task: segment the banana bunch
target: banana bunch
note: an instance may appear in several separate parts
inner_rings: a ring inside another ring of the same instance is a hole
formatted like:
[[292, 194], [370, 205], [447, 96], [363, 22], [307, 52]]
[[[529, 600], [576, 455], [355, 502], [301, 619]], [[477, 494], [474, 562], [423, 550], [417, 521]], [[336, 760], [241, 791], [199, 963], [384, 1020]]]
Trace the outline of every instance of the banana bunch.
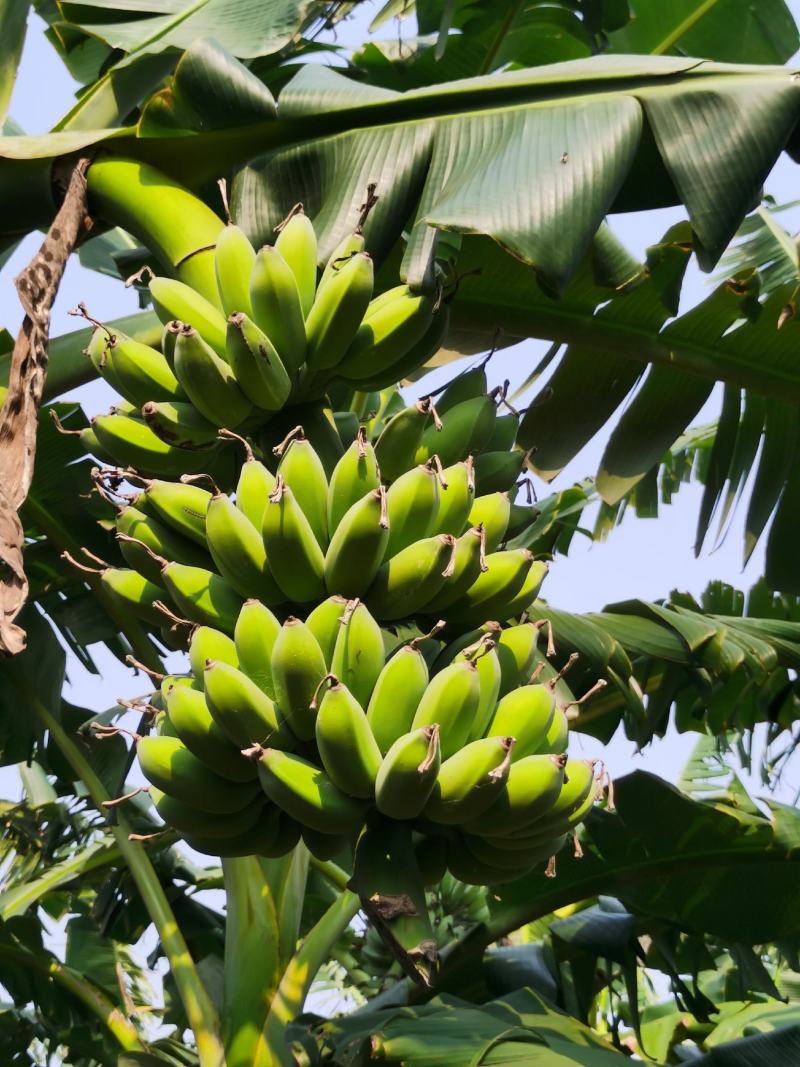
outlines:
[[94, 418], [84, 443], [99, 458], [157, 476], [172, 476], [207, 468], [210, 454], [219, 451], [219, 428], [255, 430], [287, 406], [322, 395], [331, 379], [341, 379], [358, 389], [395, 383], [423, 364], [437, 351], [447, 331], [448, 311], [432, 297], [399, 285], [373, 299], [373, 264], [359, 227], [334, 250], [318, 281], [318, 245], [313, 226], [299, 204], [281, 226], [274, 245], [255, 250], [242, 230], [231, 223], [222, 227], [212, 247], [215, 284], [203, 292], [176, 278], [152, 275], [148, 285], [150, 299], [163, 325], [161, 351], [98, 325], [85, 352], [97, 371], [124, 399], [111, 412]]
[[[160, 815], [200, 851], [236, 856], [243, 850], [277, 856], [302, 840], [313, 854], [324, 859], [355, 848], [355, 883], [365, 900], [407, 892], [410, 878], [423, 900], [425, 886], [438, 883], [448, 869], [460, 882], [485, 885], [514, 878], [557, 853], [598, 798], [593, 764], [565, 757], [568, 732], [565, 711], [556, 704], [554, 687], [530, 680], [541, 628], [530, 622], [482, 633], [474, 643], [446, 645], [429, 633], [395, 646], [362, 602], [334, 596], [320, 602], [303, 621], [294, 616], [281, 621], [261, 601], [247, 600], [237, 617], [232, 637], [206, 624], [193, 630], [189, 651], [191, 676], [164, 679], [155, 704], [163, 709], [156, 734], [138, 740], [138, 758]], [[423, 971], [429, 966], [430, 932], [426, 908], [407, 916], [369, 915], [378, 927], [397, 921], [390, 932]]]
[[[448, 434], [447, 412], [435, 426], [433, 406], [428, 399], [392, 417], [373, 446], [364, 426], [331, 468], [329, 454], [323, 459], [298, 425], [269, 454], [277, 461], [270, 467], [256, 459], [245, 438], [237, 438], [247, 448], [233, 499], [215, 486], [204, 488], [201, 476], [184, 475], [180, 481], [138, 478], [128, 472], [97, 473], [98, 485], [117, 503], [116, 534], [130, 570], [107, 568], [102, 581], [146, 621], [152, 621], [160, 603], [192, 623], [207, 624], [232, 634], [243, 601], [252, 596], [285, 615], [293, 606], [315, 603], [330, 595], [362, 598], [375, 617], [386, 623], [407, 618], [442, 619], [469, 628], [489, 618], [510, 619], [523, 613], [537, 596], [548, 567], [524, 548], [503, 549], [511, 508], [508, 493], [496, 492], [476, 497], [473, 461], [467, 442], [454, 422], [461, 443], [456, 451]], [[413, 419], [421, 444], [407, 438], [408, 469], [398, 467], [398, 433]], [[425, 445], [426, 420], [452, 463], [447, 466]], [[123, 477], [142, 483], [138, 495], [114, 495], [114, 485]], [[383, 473], [387, 464], [398, 476], [387, 486]], [[479, 402], [494, 413], [494, 400], [485, 394]]]

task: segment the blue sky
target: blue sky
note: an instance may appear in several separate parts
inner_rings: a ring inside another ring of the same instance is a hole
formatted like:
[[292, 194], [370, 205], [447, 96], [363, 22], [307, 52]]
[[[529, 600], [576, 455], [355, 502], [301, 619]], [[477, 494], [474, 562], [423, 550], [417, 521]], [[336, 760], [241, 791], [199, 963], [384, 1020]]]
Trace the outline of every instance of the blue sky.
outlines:
[[[746, 589], [762, 572], [763, 552], [759, 548], [742, 574], [741, 515], [721, 548], [695, 559], [692, 548], [701, 488], [684, 486], [672, 507], [663, 508], [658, 522], [628, 518], [602, 546], [577, 537], [568, 560], [560, 556], [551, 569], [544, 593], [554, 605], [576, 611], [596, 610], [609, 602], [635, 596], [652, 599], [665, 596], [675, 588], [699, 594], [711, 579], [721, 579]], [[41, 33], [42, 21], [33, 16], [10, 113], [26, 132], [45, 131], [68, 109], [74, 85]], [[76, 323], [65, 313], [83, 299], [98, 318], [107, 319], [136, 310], [136, 297], [117, 282], [83, 270], [76, 261], [69, 265], [53, 314], [53, 334], [75, 329]], [[99, 710], [112, 704], [117, 696], [130, 696], [142, 691], [143, 683], [109, 656], [99, 656], [103, 676], [92, 676], [75, 663], [70, 668], [69, 698], [75, 702]], [[618, 775], [635, 765], [648, 767], [665, 776], [674, 777], [694, 744], [694, 736], [671, 736], [640, 757], [623, 738], [616, 739], [604, 754], [613, 773]], [[625, 244], [638, 255], [684, 214], [679, 208], [611, 218], [612, 227]], [[26, 239], [0, 274], [0, 324], [15, 332], [21, 317], [11, 281], [39, 243], [36, 234]], [[536, 342], [527, 342], [497, 356], [490, 365], [492, 376], [498, 383], [507, 377], [515, 384], [522, 381], [544, 346]], [[592, 441], [556, 480], [556, 489], [595, 471], [607, 436], [602, 434]], [[797, 169], [786, 157], [781, 158], [765, 187], [779, 202], [796, 198]], [[108, 407], [112, 393], [101, 383], [94, 383], [69, 395], [79, 398], [90, 415]], [[703, 298], [709, 281], [695, 269], [691, 269], [684, 290], [684, 303], [687, 307]], [[343, 43], [361, 39], [366, 18], [364, 14], [337, 34]], [[714, 395], [696, 421], [701, 423], [717, 416], [720, 399]], [[599, 755], [599, 747], [592, 739], [574, 744], [586, 755]], [[426, 379], [426, 391], [451, 375], [448, 369]], [[8, 774], [2, 775], [0, 792], [13, 788]], [[797, 18], [800, 0], [793, 0], [789, 5]]]

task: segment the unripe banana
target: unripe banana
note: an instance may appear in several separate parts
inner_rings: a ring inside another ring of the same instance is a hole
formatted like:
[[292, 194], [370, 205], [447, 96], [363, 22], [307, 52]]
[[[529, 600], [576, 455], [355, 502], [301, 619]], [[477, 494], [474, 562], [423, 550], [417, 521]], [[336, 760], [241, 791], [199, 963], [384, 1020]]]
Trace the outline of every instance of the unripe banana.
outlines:
[[261, 816], [250, 830], [232, 834], [226, 838], [213, 838], [197, 834], [188, 835], [184, 838], [188, 846], [201, 853], [222, 858], [242, 857], [253, 855], [269, 858], [275, 858], [285, 855], [295, 847], [300, 836], [299, 827], [271, 805], [266, 805], [261, 811]]
[[328, 483], [323, 465], [312, 445], [304, 436], [302, 427], [298, 427], [282, 452], [277, 472], [292, 492], [309, 523], [320, 546], [324, 551], [328, 543], [327, 505]]
[[219, 358], [224, 358], [226, 341], [226, 323], [224, 315], [211, 303], [187, 285], [174, 279], [162, 277], [153, 277], [149, 284], [149, 290], [156, 313], [163, 324], [168, 328], [171, 322], [185, 323], [198, 332]]
[[215, 256], [215, 271], [220, 303], [227, 316], [239, 311], [247, 315], [251, 315], [250, 286], [250, 279], [256, 256], [255, 250], [247, 237], [239, 227], [230, 223], [220, 233], [216, 241]]
[[449, 382], [438, 396], [437, 403], [437, 408], [442, 415], [466, 401], [484, 397], [488, 391], [488, 381], [486, 371], [487, 358], [480, 363], [463, 371]]
[[228, 319], [226, 356], [241, 390], [252, 404], [265, 411], [277, 411], [285, 405], [291, 391], [291, 380], [272, 342], [244, 312], [233, 312]]
[[491, 553], [486, 558], [486, 568], [474, 581], [465, 595], [451, 605], [451, 613], [453, 617], [465, 622], [475, 619], [479, 622], [488, 618], [496, 619], [508, 617], [499, 613], [520, 590], [534, 562], [533, 554], [524, 548]]
[[439, 486], [440, 477], [434, 463], [413, 467], [398, 478], [388, 490], [386, 501], [389, 527], [389, 536], [384, 558], [389, 559], [410, 545], [427, 537], [434, 532], [438, 515], [440, 491]]
[[83, 351], [84, 355], [88, 356], [95, 371], [102, 378], [118, 393], [122, 394], [122, 387], [115, 374], [110, 357], [113, 344], [117, 336], [109, 329], [99, 326], [93, 332], [87, 346]]
[[496, 415], [496, 407], [493, 395], [486, 395], [468, 400], [452, 408], [442, 420], [442, 429], [438, 433], [435, 427], [429, 427], [424, 431], [415, 455], [415, 462], [425, 462], [434, 454], [438, 454], [443, 465], [448, 466], [466, 458], [470, 454], [478, 454], [491, 433]]
[[374, 278], [372, 258], [363, 251], [347, 260], [319, 293], [306, 318], [307, 349], [305, 358], [310, 369], [315, 370], [336, 367], [343, 358], [361, 324], [372, 294]]
[[398, 738], [409, 733], [418, 707], [429, 681], [427, 662], [418, 647], [418, 642], [413, 641], [400, 647], [385, 664], [375, 684], [367, 710], [367, 717], [381, 752], [386, 753]]
[[[414, 847], [415, 855], [423, 882], [426, 887], [433, 887], [442, 882], [447, 873], [447, 855], [446, 842], [444, 837], [427, 834], [415, 841]], [[448, 908], [448, 912], [452, 914], [452, 909]]]
[[356, 381], [366, 378], [372, 378], [397, 362], [414, 345], [420, 341], [430, 325], [435, 304], [433, 297], [425, 294], [414, 294], [407, 290], [381, 306], [369, 310], [337, 368], [337, 372], [347, 380]]
[[262, 531], [268, 559], [277, 583], [289, 600], [304, 603], [322, 598], [325, 594], [324, 573], [325, 561], [321, 547], [309, 522], [291, 490], [279, 475], [265, 511]]
[[251, 278], [250, 290], [253, 318], [260, 329], [269, 337], [290, 377], [296, 375], [305, 360], [306, 341], [304, 316], [300, 295], [294, 273], [277, 249], [265, 245], [257, 254]]
[[104, 453], [111, 456], [116, 464], [134, 468], [138, 471], [159, 476], [173, 477], [189, 471], [195, 472], [208, 465], [208, 452], [195, 452], [172, 446], [161, 439], [143, 422], [124, 415], [112, 414], [94, 417], [91, 421], [91, 426]]
[[552, 688], [546, 685], [532, 684], [513, 690], [505, 695], [498, 704], [488, 728], [487, 737], [511, 735], [517, 740], [513, 756], [515, 760], [541, 751], [540, 746], [544, 743], [555, 712], [555, 698]]
[[511, 502], [507, 493], [495, 493], [485, 496], [479, 496], [475, 498], [467, 520], [471, 526], [483, 525], [486, 532], [486, 551], [490, 553], [495, 552], [506, 537], [511, 509]]
[[202, 690], [205, 666], [208, 660], [220, 661], [238, 669], [240, 665], [239, 653], [232, 639], [220, 631], [208, 626], [198, 626], [193, 630], [189, 644], [189, 660], [191, 669], [197, 684]]
[[359, 417], [355, 411], [348, 410], [346, 411], [335, 411], [333, 414], [334, 423], [338, 434], [341, 439], [343, 447], [347, 448], [355, 442], [361, 425]]
[[[272, 654], [281, 626], [279, 619], [264, 605], [255, 599], [248, 599], [243, 606], [237, 620], [234, 635], [235, 648], [241, 669], [271, 700], [277, 700], [272, 675]], [[217, 660], [221, 657], [211, 656]]]
[[321, 293], [328, 283], [336, 277], [341, 269], [350, 258], [365, 250], [365, 240], [362, 231], [358, 229], [346, 235], [338, 244], [330, 256], [324, 269], [317, 288], [317, 296]]
[[567, 750], [569, 735], [569, 724], [565, 713], [560, 707], [556, 707], [552, 720], [545, 736], [538, 749], [538, 754], [561, 754]]
[[185, 399], [185, 395], [176, 377], [164, 356], [153, 348], [120, 334], [115, 334], [108, 344], [106, 362], [111, 367], [113, 383], [124, 398], [138, 408], [149, 401], [173, 401]]
[[169, 323], [165, 324], [162, 330], [161, 341], [161, 351], [167, 361], [168, 365], [174, 370], [174, 352], [176, 333], [172, 319]]
[[232, 744], [228, 735], [211, 715], [202, 692], [183, 686], [173, 685], [167, 694], [166, 701], [167, 711], [176, 734], [190, 752], [223, 778], [236, 782], [253, 781], [256, 777], [256, 770], [252, 762], [243, 757], [239, 748]]
[[367, 605], [376, 618], [384, 620], [398, 620], [415, 614], [431, 603], [453, 572], [456, 541], [451, 535], [438, 535], [411, 545], [384, 563], [378, 571], [365, 598]]
[[519, 450], [506, 451], [482, 452], [475, 456], [475, 478], [476, 490], [481, 496], [497, 492], [510, 491], [522, 473], [525, 462], [525, 455]]
[[336, 594], [321, 602], [306, 618], [306, 624], [321, 648], [327, 669], [331, 669], [335, 647], [349, 601], [346, 597]]
[[561, 849], [566, 841], [564, 835], [552, 836], [522, 850], [509, 851], [481, 837], [465, 834], [463, 839], [468, 849], [478, 861], [489, 865], [500, 870], [508, 870], [510, 877], [518, 877], [521, 865], [528, 871], [539, 863], [547, 861]]
[[434, 530], [438, 533], [448, 533], [459, 536], [465, 531], [475, 498], [475, 487], [472, 456], [447, 468], [442, 471], [442, 490], [439, 495], [439, 507]]
[[252, 406], [239, 387], [232, 369], [229, 364], [215, 353], [211, 347], [193, 327], [181, 324], [176, 341], [175, 352], [175, 373], [195, 407], [215, 426], [233, 428], [243, 421], [251, 412]]
[[555, 835], [568, 832], [583, 821], [599, 798], [600, 788], [595, 778], [595, 762], [569, 759], [565, 767], [565, 781], [557, 799], [546, 815], [519, 829], [516, 833], [502, 836], [503, 847], [512, 848], [520, 847], [524, 844], [531, 844]]
[[259, 780], [264, 791], [270, 800], [299, 823], [321, 833], [335, 834], [355, 832], [362, 823], [365, 809], [365, 803], [350, 797], [337, 788], [327, 775], [316, 765], [298, 756], [275, 749], [266, 749], [261, 755], [258, 765]]
[[161, 568], [148, 552], [135, 542], [141, 542], [157, 555], [195, 566], [210, 566], [211, 560], [207, 553], [197, 545], [176, 532], [164, 523], [144, 513], [134, 506], [126, 506], [118, 512], [115, 523], [117, 531], [135, 540], [120, 542], [121, 552], [129, 566], [138, 571], [153, 583], [161, 584]]
[[431, 725], [412, 731], [397, 738], [388, 750], [380, 766], [375, 783], [375, 801], [377, 809], [383, 814], [394, 819], [412, 819], [420, 815], [435, 785], [441, 762], [439, 744], [438, 725]]
[[247, 833], [261, 819], [264, 805], [256, 801], [233, 815], [214, 815], [187, 804], [168, 795], [155, 787], [151, 787], [150, 796], [159, 815], [164, 821], [184, 835], [199, 835], [205, 838], [222, 840], [237, 834]]
[[412, 723], [413, 729], [435, 724], [439, 725], [442, 760], [446, 760], [464, 746], [480, 703], [480, 684], [476, 667], [471, 661], [461, 661], [450, 665], [432, 678], [421, 699]]
[[276, 478], [264, 464], [254, 458], [248, 447], [245, 461], [242, 466], [236, 488], [235, 501], [236, 505], [250, 521], [257, 531], [261, 531], [263, 527], [263, 519], [270, 493], [274, 490]]
[[537, 598], [549, 568], [545, 562], [537, 561], [531, 567], [521, 587], [511, 600], [501, 607], [496, 608], [498, 617], [505, 619], [515, 618], [528, 610]]
[[174, 529], [203, 547], [206, 548], [205, 525], [206, 515], [212, 495], [209, 491], [190, 483], [166, 481], [156, 479], [144, 482], [144, 490], [136, 501], [137, 507], [145, 506], [152, 509], [158, 517]]
[[468, 885], [487, 886], [506, 883], [514, 880], [528, 870], [529, 866], [524, 864], [517, 868], [499, 868], [482, 862], [470, 851], [461, 835], [453, 835], [447, 841], [447, 861], [448, 869], [455, 878]]
[[344, 446], [336, 428], [334, 414], [327, 400], [319, 402], [292, 406], [275, 416], [266, 427], [261, 440], [261, 445], [264, 455], [280, 455], [285, 448], [287, 440], [291, 438], [299, 425], [321, 462], [328, 479], [344, 453]]
[[333, 783], [350, 797], [367, 798], [373, 796], [377, 774], [381, 763], [381, 754], [373, 736], [363, 708], [353, 694], [333, 675], [329, 675], [330, 685], [319, 701], [315, 727], [316, 743], [324, 769]]
[[359, 386], [362, 391], [381, 390], [402, 381], [433, 358], [445, 342], [449, 331], [450, 312], [448, 306], [443, 304], [433, 314], [432, 321], [423, 335], [416, 343], [410, 346], [404, 354], [381, 373], [359, 381]]
[[307, 215], [303, 212], [302, 205], [298, 205], [280, 227], [275, 243], [275, 247], [290, 268], [295, 278], [304, 317], [308, 316], [314, 302], [317, 276], [317, 240], [313, 225]]
[[422, 877], [417, 864], [409, 823], [390, 820], [377, 820], [361, 833], [356, 846], [353, 881], [367, 916], [376, 926], [381, 936], [400, 958], [401, 966], [418, 982], [430, 987], [438, 966], [438, 951], [428, 912]]
[[101, 585], [126, 606], [139, 618], [146, 622], [161, 626], [165, 617], [154, 607], [155, 603], [164, 599], [164, 591], [161, 586], [148, 580], [135, 570], [108, 567], [99, 572]]
[[375, 685], [384, 665], [385, 656], [383, 634], [378, 624], [364, 605], [358, 601], [349, 605], [343, 615], [331, 662], [331, 671], [347, 688], [363, 708], [367, 708]]
[[460, 602], [487, 568], [484, 546], [484, 535], [481, 527], [468, 529], [455, 543], [451, 573], [446, 582], [436, 590], [424, 607], [426, 613], [441, 614], [453, 604]]
[[163, 736], [144, 736], [137, 741], [137, 755], [142, 772], [149, 782], [168, 795], [192, 807], [214, 814], [231, 814], [246, 808], [258, 795], [258, 785], [254, 783], [235, 783], [220, 777], [192, 754], [179, 739]]
[[332, 537], [343, 517], [356, 502], [360, 500], [369, 492], [380, 488], [381, 481], [374, 449], [367, 439], [366, 430], [360, 426], [355, 440], [348, 448], [335, 467], [329, 483], [327, 505], [328, 529]]
[[482, 451], [486, 453], [503, 452], [509, 452], [514, 448], [520, 421], [519, 414], [512, 412], [506, 415], [497, 416], [490, 438], [485, 444]]
[[232, 635], [243, 601], [242, 597], [220, 576], [203, 568], [171, 562], [162, 568], [163, 583], [180, 613], [190, 621], [219, 629]]
[[434, 433], [442, 425], [429, 397], [420, 400], [395, 414], [385, 425], [376, 443], [375, 452], [383, 478], [389, 482], [393, 481], [410, 468], [415, 462], [414, 458], [429, 419], [434, 418]]
[[282, 603], [285, 598], [275, 580], [268, 562], [261, 533], [233, 503], [227, 495], [219, 493], [214, 495], [209, 505], [206, 518], [206, 531], [208, 547], [217, 569], [230, 586], [243, 597], [255, 596], [268, 606]]
[[187, 402], [149, 401], [142, 406], [141, 415], [148, 427], [162, 440], [175, 447], [196, 449], [218, 443], [217, 427], [206, 419], [192, 404]]
[[204, 692], [209, 711], [221, 729], [240, 750], [261, 744], [275, 748], [288, 749], [294, 747], [294, 739], [281, 719], [277, 707], [255, 682], [241, 671], [221, 661], [207, 660], [203, 674]]
[[501, 698], [529, 680], [537, 659], [538, 644], [541, 628], [530, 621], [502, 630], [498, 635], [496, 648], [501, 670], [501, 682], [499, 694]]
[[531, 755], [512, 763], [507, 780], [496, 801], [481, 815], [466, 824], [465, 829], [478, 835], [505, 834], [530, 824], [547, 813], [554, 805], [564, 784], [564, 769], [567, 756]]
[[471, 741], [484, 737], [497, 703], [501, 679], [501, 670], [495, 647], [494, 635], [487, 634], [478, 640], [477, 644], [470, 647], [457, 655], [454, 660], [471, 659], [475, 664], [478, 672], [480, 687], [480, 700], [477, 712], [467, 739]]
[[322, 650], [308, 626], [296, 618], [288, 617], [274, 643], [272, 655], [272, 676], [278, 704], [293, 733], [302, 740], [309, 740], [314, 737], [316, 712], [313, 702], [317, 687], [328, 671]]
[[353, 504], [336, 528], [325, 556], [325, 584], [328, 589], [349, 598], [364, 594], [375, 578], [385, 557], [390, 536], [389, 519], [387, 513], [387, 496], [385, 488], [381, 487], [376, 490], [369, 492], [360, 500]]
[[514, 738], [510, 737], [480, 738], [468, 744], [444, 761], [424, 811], [428, 818], [446, 825], [461, 825], [476, 818], [494, 804], [505, 786], [510, 771]]
[[341, 834], [324, 834], [303, 826], [301, 833], [303, 842], [308, 850], [315, 858], [324, 862], [332, 859], [349, 848], [349, 840], [347, 835]]

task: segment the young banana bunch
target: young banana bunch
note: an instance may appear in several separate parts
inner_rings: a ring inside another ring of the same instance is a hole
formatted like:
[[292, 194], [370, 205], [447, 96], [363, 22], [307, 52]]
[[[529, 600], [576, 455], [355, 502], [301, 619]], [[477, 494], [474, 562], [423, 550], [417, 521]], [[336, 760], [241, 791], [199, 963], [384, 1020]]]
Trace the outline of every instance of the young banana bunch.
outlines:
[[[483, 629], [475, 641], [444, 646], [434, 632], [397, 645], [360, 600], [334, 596], [321, 601], [306, 617], [281, 620], [264, 604], [251, 598], [241, 608], [231, 636], [206, 624], [194, 628], [189, 649], [191, 676], [165, 679], [154, 703], [165, 710], [156, 735], [137, 741], [141, 771], [156, 790], [155, 802], [160, 815], [200, 851], [236, 856], [249, 839], [252, 853], [275, 855], [302, 840], [320, 858], [355, 855], [354, 883], [368, 902], [406, 892], [412, 899], [449, 871], [463, 883], [486, 884], [514, 879], [560, 850], [598, 799], [593, 763], [566, 759], [567, 717], [555, 697], [555, 683], [541, 684], [531, 679], [531, 666], [537, 659], [540, 627], [532, 623]], [[369, 916], [386, 937], [403, 948], [402, 964], [416, 976], [429, 981], [435, 967], [435, 947], [426, 910], [399, 916], [367, 907]], [[385, 861], [389, 840], [402, 864]]]

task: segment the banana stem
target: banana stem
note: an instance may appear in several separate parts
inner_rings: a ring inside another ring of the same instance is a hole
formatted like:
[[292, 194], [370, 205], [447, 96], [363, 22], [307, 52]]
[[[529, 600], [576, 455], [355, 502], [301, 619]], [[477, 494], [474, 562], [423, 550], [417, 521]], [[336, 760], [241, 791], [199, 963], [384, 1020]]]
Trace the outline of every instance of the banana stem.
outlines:
[[[219, 1035], [219, 1025], [216, 1010], [200, 978], [176, 919], [147, 853], [142, 847], [129, 839], [130, 827], [122, 811], [117, 814], [117, 823], [111, 830], [123, 859], [126, 863], [156, 929], [169, 964], [191, 1028], [195, 1036], [200, 1067], [225, 1067], [224, 1051]], [[70, 765], [76, 776], [86, 787], [92, 801], [99, 811], [104, 811], [103, 803], [111, 798], [86, 757], [61, 724], [27, 684], [21, 683], [29, 704]]]
[[313, 854], [309, 854], [309, 866], [315, 870], [330, 882], [333, 887], [341, 891], [346, 891], [350, 880], [350, 875], [344, 870], [337, 865], [330, 861], [325, 861], [317, 859]]
[[25, 948], [9, 945], [0, 945], [0, 958], [11, 960], [24, 967], [36, 970], [50, 978], [78, 1000], [104, 1024], [123, 1050], [145, 1052], [146, 1048], [132, 1023], [101, 989], [70, 968], [62, 964], [55, 958], [45, 960]]
[[253, 1067], [290, 1067], [295, 1062], [286, 1044], [285, 1037], [286, 1026], [300, 1013], [316, 974], [330, 954], [332, 947], [360, 909], [359, 896], [345, 889], [305, 937], [287, 967], [271, 1005], [253, 1062]]

